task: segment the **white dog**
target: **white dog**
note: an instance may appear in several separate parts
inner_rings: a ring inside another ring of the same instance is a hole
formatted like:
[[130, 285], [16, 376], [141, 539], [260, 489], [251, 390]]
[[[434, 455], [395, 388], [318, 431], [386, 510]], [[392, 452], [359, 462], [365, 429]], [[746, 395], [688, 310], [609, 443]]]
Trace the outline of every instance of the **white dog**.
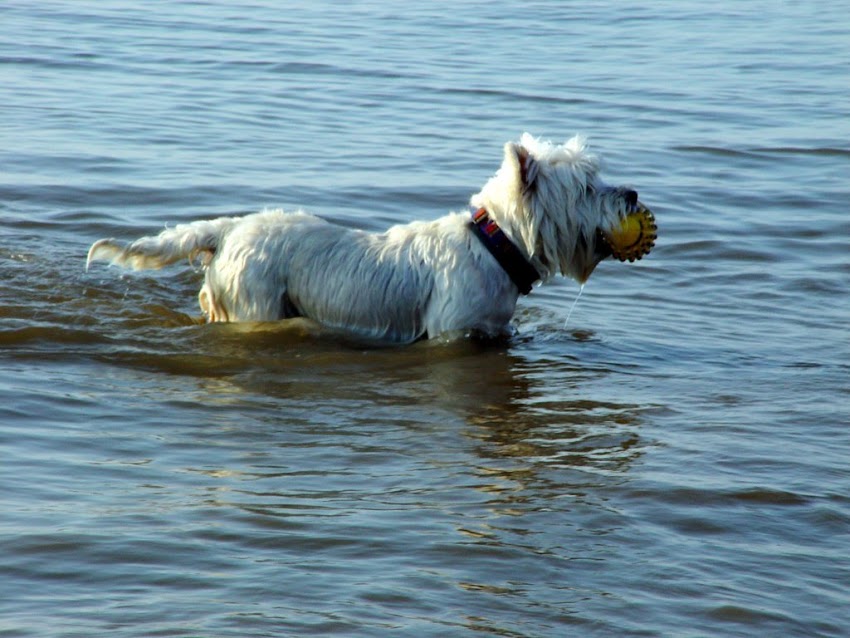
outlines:
[[[88, 254], [87, 267], [97, 259], [138, 269], [162, 267], [182, 259], [201, 258], [206, 278], [199, 295], [200, 304], [209, 321], [267, 321], [302, 316], [328, 327], [349, 331], [373, 339], [404, 344], [458, 330], [496, 336], [507, 334], [519, 294], [528, 294], [534, 283], [547, 281], [558, 272], [584, 283], [602, 259], [612, 255], [632, 261], [649, 252], [655, 239], [655, 226], [650, 212], [638, 202], [634, 190], [606, 186], [599, 178], [599, 163], [578, 136], [559, 146], [524, 135], [519, 143], [507, 143], [501, 168], [470, 201], [474, 214], [453, 213], [432, 221], [397, 225], [380, 234], [347, 229], [303, 212], [287, 213], [277, 210], [178, 225], [152, 237], [144, 237], [124, 246], [109, 238], [94, 243]], [[631, 216], [640, 221], [629, 232], [628, 221]]]

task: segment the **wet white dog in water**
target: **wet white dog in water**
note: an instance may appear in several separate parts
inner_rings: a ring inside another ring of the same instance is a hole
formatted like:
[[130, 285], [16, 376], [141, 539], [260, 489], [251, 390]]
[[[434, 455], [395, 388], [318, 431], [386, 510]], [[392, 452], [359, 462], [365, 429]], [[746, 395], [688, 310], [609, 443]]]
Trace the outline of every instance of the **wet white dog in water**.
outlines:
[[506, 335], [519, 295], [559, 273], [584, 283], [601, 260], [612, 255], [624, 260], [638, 259], [651, 250], [655, 237], [654, 221], [633, 190], [605, 185], [600, 179], [598, 159], [587, 151], [584, 141], [578, 136], [559, 146], [524, 134], [519, 143], [506, 143], [501, 168], [470, 201], [473, 213], [452, 213], [438, 219], [397, 225], [379, 234], [344, 228], [307, 213], [272, 210], [239, 217], [227, 217], [178, 225], [152, 237], [144, 237], [126, 245], [113, 239], [100, 240], [89, 249], [87, 266], [98, 259], [137, 269], [160, 268], [182, 259], [201, 259], [206, 275], [199, 296], [200, 304], [209, 321], [268, 321], [303, 316], [325, 326], [384, 341], [404, 343], [456, 331], [494, 336]]

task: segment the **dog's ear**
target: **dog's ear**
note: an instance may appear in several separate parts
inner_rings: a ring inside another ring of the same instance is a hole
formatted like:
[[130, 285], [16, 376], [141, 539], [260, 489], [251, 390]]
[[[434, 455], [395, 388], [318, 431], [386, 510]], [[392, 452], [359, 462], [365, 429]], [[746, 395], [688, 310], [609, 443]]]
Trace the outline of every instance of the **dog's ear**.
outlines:
[[517, 177], [521, 191], [526, 191], [532, 188], [537, 177], [538, 171], [538, 166], [536, 160], [522, 144], [512, 142], [505, 145], [505, 152], [506, 160], [511, 163], [514, 169], [514, 173]]

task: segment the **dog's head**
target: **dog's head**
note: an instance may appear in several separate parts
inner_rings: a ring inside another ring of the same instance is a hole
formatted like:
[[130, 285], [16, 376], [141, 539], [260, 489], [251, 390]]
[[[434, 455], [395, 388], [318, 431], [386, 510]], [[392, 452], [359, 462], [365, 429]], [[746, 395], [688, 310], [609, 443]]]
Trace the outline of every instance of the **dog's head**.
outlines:
[[519, 142], [506, 144], [503, 163], [498, 172], [471, 201], [472, 206], [487, 209], [497, 222], [525, 252], [545, 281], [558, 272], [584, 283], [599, 262], [611, 255], [625, 262], [639, 259], [650, 251], [657, 236], [653, 214], [639, 201], [637, 192], [627, 187], [613, 187], [604, 183], [599, 176], [600, 166], [598, 158], [587, 150], [584, 140], [578, 136], [561, 145], [539, 140], [526, 133]]

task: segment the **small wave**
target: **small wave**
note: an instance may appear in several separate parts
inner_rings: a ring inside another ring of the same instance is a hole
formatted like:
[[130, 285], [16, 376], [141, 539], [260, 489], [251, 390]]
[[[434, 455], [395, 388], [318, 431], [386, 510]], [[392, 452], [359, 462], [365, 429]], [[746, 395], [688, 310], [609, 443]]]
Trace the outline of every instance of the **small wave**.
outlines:
[[77, 70], [91, 71], [96, 69], [100, 70], [114, 68], [119, 68], [114, 65], [87, 55], [73, 55], [66, 58], [57, 58], [33, 56], [0, 56], [0, 65], [5, 66], [22, 66], [39, 68], [44, 69]]
[[12, 348], [19, 346], [48, 343], [52, 344], [73, 345], [100, 345], [110, 340], [93, 331], [53, 324], [51, 325], [29, 326], [0, 330], [0, 346]]
[[800, 506], [808, 504], [810, 499], [804, 495], [783, 490], [761, 487], [752, 487], [738, 490], [718, 490], [687, 488], [637, 491], [632, 495], [675, 504], [688, 505], [698, 503], [703, 506], [745, 504], [788, 506]]
[[796, 147], [790, 146], [738, 148], [719, 147], [700, 145], [678, 145], [671, 148], [675, 151], [713, 155], [718, 157], [757, 158], [762, 158], [777, 155], [813, 156], [832, 157], [850, 157], [850, 148], [826, 147]]
[[850, 158], [850, 148], [846, 149], [834, 147], [815, 147], [811, 148], [801, 147], [757, 147], [752, 149], [752, 152], [761, 154], [774, 155], [822, 156], [825, 157], [839, 157]]

